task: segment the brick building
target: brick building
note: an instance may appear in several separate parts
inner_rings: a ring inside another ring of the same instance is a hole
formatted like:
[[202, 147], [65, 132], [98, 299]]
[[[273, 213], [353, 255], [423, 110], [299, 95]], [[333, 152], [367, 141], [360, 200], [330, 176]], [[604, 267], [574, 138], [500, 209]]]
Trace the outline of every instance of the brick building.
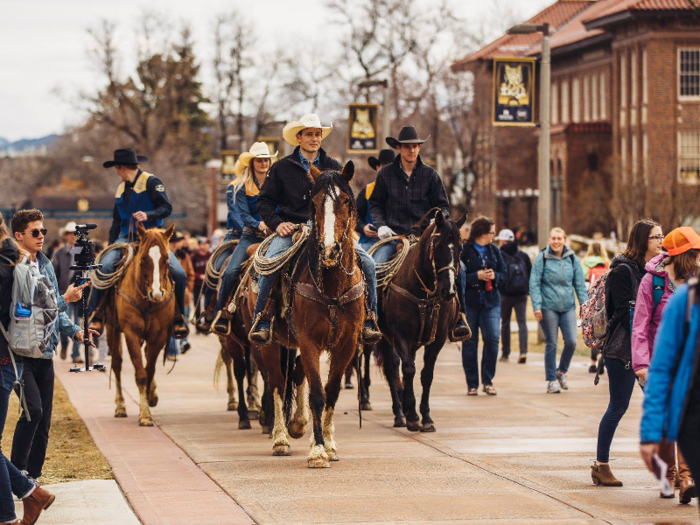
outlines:
[[[548, 22], [552, 28], [552, 94], [550, 163], [552, 179], [552, 222], [574, 232], [587, 234], [615, 229], [624, 234], [631, 220], [652, 214], [668, 227], [697, 218], [700, 181], [700, 11], [687, 0], [559, 0], [526, 22], [537, 24]], [[541, 34], [504, 36], [452, 65], [453, 70], [473, 73], [475, 98], [483, 109], [483, 146], [474, 155], [482, 167], [476, 211], [494, 216], [500, 225], [536, 230], [537, 146], [538, 128], [505, 128], [491, 126], [492, 58], [511, 56], [540, 56]]]

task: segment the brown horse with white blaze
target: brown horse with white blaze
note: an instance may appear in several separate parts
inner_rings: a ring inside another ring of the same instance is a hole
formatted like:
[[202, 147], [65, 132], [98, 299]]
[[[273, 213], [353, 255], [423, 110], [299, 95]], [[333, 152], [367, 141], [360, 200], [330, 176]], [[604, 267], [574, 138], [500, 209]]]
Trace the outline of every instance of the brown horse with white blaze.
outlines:
[[[139, 391], [139, 426], [154, 426], [149, 407], [156, 407], [158, 400], [154, 375], [158, 356], [167, 344], [176, 311], [176, 303], [174, 295], [174, 285], [170, 277], [169, 266], [169, 240], [174, 230], [174, 225], [165, 230], [157, 228], [146, 230], [139, 222], [138, 227], [139, 245], [132, 261], [126, 269], [120, 282], [116, 287], [113, 302], [107, 306], [106, 327], [109, 346], [112, 350], [112, 369], [115, 375], [116, 391], [116, 404], [115, 417], [127, 417], [122, 390], [121, 373], [123, 359], [121, 349], [121, 339], [123, 335], [135, 372], [136, 381]], [[145, 342], [146, 365], [144, 368], [142, 350]]]

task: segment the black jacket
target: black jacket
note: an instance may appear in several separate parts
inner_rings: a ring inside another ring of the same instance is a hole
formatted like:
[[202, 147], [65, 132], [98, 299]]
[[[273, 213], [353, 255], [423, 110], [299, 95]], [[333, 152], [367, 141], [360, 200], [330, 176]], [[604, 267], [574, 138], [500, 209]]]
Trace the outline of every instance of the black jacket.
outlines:
[[[422, 162], [420, 155], [410, 178], [406, 175], [401, 166], [401, 155], [395, 158], [393, 163], [379, 170], [376, 181], [375, 187], [369, 200], [371, 208], [371, 213], [375, 227], [387, 226], [398, 234], [407, 234], [411, 232], [411, 228], [432, 208], [437, 207], [441, 208], [445, 214], [449, 215], [449, 203], [444, 185], [437, 171]], [[419, 233], [429, 224], [426, 220]]]
[[[466, 307], [473, 308], [492, 308], [500, 305], [500, 299], [499, 286], [505, 278], [505, 265], [499, 249], [495, 244], [486, 245], [485, 258], [485, 264], [477, 250], [474, 246], [474, 242], [468, 242], [463, 244], [461, 259], [466, 268], [465, 299]], [[478, 271], [486, 268], [494, 269], [495, 279], [492, 283], [492, 291], [486, 291], [484, 281], [478, 279]]]
[[[507, 270], [509, 258], [517, 257], [523, 261], [526, 269], [526, 275], [528, 283], [528, 291], [529, 289], [529, 283], [532, 267], [532, 263], [528, 255], [522, 251], [518, 249], [518, 244], [515, 242], [509, 242], [501, 247], [500, 250]], [[506, 296], [508, 295], [504, 290], [500, 290], [502, 295]]]
[[74, 256], [71, 252], [71, 247], [66, 243], [59, 247], [54, 253], [51, 259], [59, 286], [59, 293], [63, 295], [70, 284], [75, 272], [69, 269], [70, 266], [74, 264]]
[[[310, 208], [310, 196], [313, 185], [312, 179], [299, 160], [299, 147], [297, 147], [292, 154], [279, 160], [273, 164], [261, 189], [257, 203], [259, 212], [266, 225], [273, 231], [283, 222], [305, 223], [309, 220]], [[327, 155], [324, 149], [319, 150], [319, 169], [323, 171], [331, 169], [336, 170], [341, 170], [342, 166], [338, 161]]]
[[[19, 259], [19, 252], [17, 247], [13, 241], [9, 238], [4, 241], [0, 247], [0, 255], [4, 256], [0, 260], [0, 321], [6, 329], [9, 327], [10, 319], [10, 309], [12, 298], [12, 291], [14, 280], [14, 266], [8, 263], [4, 258], [15, 262]], [[0, 357], [9, 357], [8, 346], [8, 342], [0, 331]]]

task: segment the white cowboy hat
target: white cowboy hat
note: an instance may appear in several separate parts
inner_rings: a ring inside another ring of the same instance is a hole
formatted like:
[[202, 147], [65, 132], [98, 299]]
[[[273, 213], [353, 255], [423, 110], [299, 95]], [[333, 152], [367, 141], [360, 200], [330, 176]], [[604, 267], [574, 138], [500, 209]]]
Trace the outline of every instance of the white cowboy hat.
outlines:
[[61, 233], [75, 233], [77, 225], [75, 221], [70, 221], [63, 227]]
[[263, 142], [255, 142], [251, 147], [248, 152], [241, 153], [238, 160], [245, 166], [249, 166], [250, 163], [253, 158], [270, 158], [277, 157], [278, 152], [270, 153], [269, 148], [267, 143]]
[[284, 140], [292, 146], [298, 146], [299, 144], [296, 135], [301, 131], [308, 128], [317, 128], [322, 130], [322, 139], [325, 139], [333, 129], [332, 124], [327, 127], [322, 126], [319, 117], [314, 114], [306, 114], [298, 121], [293, 121], [286, 124], [282, 132]]

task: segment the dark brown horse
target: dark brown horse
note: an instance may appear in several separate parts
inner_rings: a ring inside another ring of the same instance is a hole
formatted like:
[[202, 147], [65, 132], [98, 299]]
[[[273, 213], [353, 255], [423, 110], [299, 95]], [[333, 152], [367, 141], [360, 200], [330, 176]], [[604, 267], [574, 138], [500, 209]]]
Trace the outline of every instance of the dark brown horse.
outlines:
[[[294, 438], [304, 434], [307, 419], [304, 398], [304, 375], [309, 383], [309, 402], [313, 418], [313, 431], [308, 458], [308, 467], [329, 467], [331, 462], [338, 459], [334, 433], [333, 417], [344, 371], [355, 355], [365, 315], [364, 284], [352, 238], [356, 217], [355, 201], [349, 183], [354, 173], [354, 166], [350, 161], [342, 171], [311, 172], [315, 179], [311, 200], [312, 231], [293, 277], [293, 303], [291, 309], [291, 319], [278, 321], [275, 328], [274, 344], [262, 349], [270, 374], [270, 387], [274, 397], [275, 411], [275, 425], [273, 429], [273, 454], [289, 454], [286, 429]], [[280, 358], [279, 350], [271, 350], [275, 343], [300, 350], [300, 361], [294, 369], [293, 382], [297, 385], [297, 410], [287, 429], [284, 426], [284, 404], [283, 400], [284, 376], [274, 364], [274, 360]], [[251, 325], [255, 296], [250, 286], [243, 315], [247, 328]], [[324, 388], [320, 371], [320, 357], [325, 350], [330, 354], [330, 371]]]
[[[107, 340], [112, 353], [112, 369], [115, 375], [116, 391], [116, 404], [115, 417], [127, 417], [122, 390], [121, 373], [123, 359], [121, 351], [121, 339], [123, 335], [135, 371], [136, 381], [139, 391], [139, 426], [154, 426], [149, 407], [156, 407], [158, 400], [154, 375], [159, 353], [164, 349], [169, 339], [171, 326], [175, 315], [176, 307], [174, 289], [169, 270], [169, 241], [174, 229], [174, 225], [165, 230], [153, 228], [146, 231], [139, 222], [138, 227], [139, 245], [133, 259], [125, 271], [121, 280], [115, 287], [114, 301], [108, 303], [106, 320]], [[145, 342], [146, 367], [143, 364], [143, 347]]]
[[[447, 339], [450, 327], [456, 322], [459, 311], [456, 295], [461, 243], [458, 226], [437, 209], [434, 221], [422, 234], [417, 245], [409, 253], [395, 277], [385, 292], [381, 304], [380, 324], [384, 337], [379, 346], [383, 361], [383, 369], [391, 390], [395, 427], [406, 427], [411, 431], [435, 432], [435, 425], [430, 415], [429, 398], [437, 356]], [[425, 346], [424, 365], [421, 373], [422, 393], [420, 408], [422, 424], [416, 411], [416, 401], [413, 382], [416, 371], [415, 359], [417, 351], [421, 346]], [[403, 376], [403, 388], [399, 376], [399, 361]]]

